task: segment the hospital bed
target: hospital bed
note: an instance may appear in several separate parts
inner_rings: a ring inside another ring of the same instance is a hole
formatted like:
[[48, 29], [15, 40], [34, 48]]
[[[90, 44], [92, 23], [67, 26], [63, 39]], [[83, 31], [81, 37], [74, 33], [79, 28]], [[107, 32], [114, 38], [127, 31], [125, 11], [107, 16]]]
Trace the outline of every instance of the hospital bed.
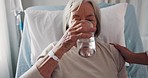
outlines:
[[[124, 20], [125, 20], [124, 29], [125, 43], [126, 47], [135, 52], [139, 52], [143, 51], [142, 41], [141, 40], [140, 35], [136, 18], [134, 7], [132, 5], [128, 4], [127, 7]], [[33, 64], [31, 60], [32, 42], [31, 36], [32, 36], [30, 31], [32, 31], [30, 27], [28, 27], [30, 23], [28, 23], [29, 21], [27, 15], [25, 15], [24, 24], [24, 28], [22, 37], [21, 44], [19, 52], [18, 61], [17, 66], [16, 75], [15, 77], [17, 78], [30, 68]], [[148, 69], [147, 71], [146, 66], [133, 64], [129, 64], [131, 65], [127, 66], [127, 70], [128, 72], [129, 78], [144, 78], [148, 77]], [[42, 11], [61, 11], [63, 10], [65, 6], [64, 5], [62, 6], [33, 6], [26, 9], [28, 11], [37, 11], [35, 10]], [[43, 48], [53, 41], [55, 41], [59, 40], [62, 35], [58, 35], [60, 34], [63, 32], [61, 31], [57, 31], [60, 33], [54, 34], [59, 36], [54, 36], [55, 38], [46, 43], [47, 44], [43, 47], [40, 48]], [[101, 3], [97, 5], [101, 7], [102, 8], [109, 7], [114, 5], [116, 4], [105, 3]], [[35, 19], [33, 20], [37, 20], [39, 19]], [[60, 29], [62, 28], [57, 28]], [[45, 22], [47, 22], [46, 20]], [[36, 31], [38, 31], [37, 29]], [[51, 34], [53, 35], [53, 33]]]

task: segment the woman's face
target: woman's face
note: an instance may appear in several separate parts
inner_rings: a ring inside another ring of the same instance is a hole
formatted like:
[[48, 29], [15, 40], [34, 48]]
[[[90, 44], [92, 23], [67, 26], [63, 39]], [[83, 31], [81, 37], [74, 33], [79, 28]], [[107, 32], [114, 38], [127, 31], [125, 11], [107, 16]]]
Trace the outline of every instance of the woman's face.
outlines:
[[71, 15], [69, 21], [69, 25], [70, 25], [75, 22], [79, 22], [83, 20], [85, 20], [89, 21], [93, 24], [94, 25], [92, 26], [96, 28], [96, 24], [97, 24], [96, 18], [94, 12], [94, 10], [91, 4], [87, 2], [83, 2], [79, 8], [71, 12]]

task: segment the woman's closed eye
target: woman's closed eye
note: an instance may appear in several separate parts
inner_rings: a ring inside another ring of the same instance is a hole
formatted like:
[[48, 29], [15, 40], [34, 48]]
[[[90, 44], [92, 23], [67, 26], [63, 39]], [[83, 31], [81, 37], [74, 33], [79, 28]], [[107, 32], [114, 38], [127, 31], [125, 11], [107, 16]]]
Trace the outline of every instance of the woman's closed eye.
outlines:
[[[73, 19], [76, 21], [80, 21], [82, 19], [78, 18]], [[91, 22], [92, 21], [96, 21], [93, 19], [86, 19], [86, 20]]]
[[76, 21], [80, 21], [82, 19], [78, 18], [75, 18], [72, 20]]
[[95, 21], [96, 20], [94, 16], [90, 16], [86, 18], [86, 20], [91, 21]]
[[95, 20], [93, 19], [86, 19], [86, 20], [91, 22]]

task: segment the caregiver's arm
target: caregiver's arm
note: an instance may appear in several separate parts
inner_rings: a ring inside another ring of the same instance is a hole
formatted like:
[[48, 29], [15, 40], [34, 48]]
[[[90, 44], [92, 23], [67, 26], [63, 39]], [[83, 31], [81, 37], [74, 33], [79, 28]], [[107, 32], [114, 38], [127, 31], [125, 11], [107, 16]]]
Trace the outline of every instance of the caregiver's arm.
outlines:
[[147, 52], [139, 53], [135, 53], [129, 50], [129, 49], [118, 44], [113, 44], [115, 48], [119, 50], [120, 54], [122, 55], [126, 62], [131, 63], [139, 64], [148, 65], [148, 57], [146, 53]]

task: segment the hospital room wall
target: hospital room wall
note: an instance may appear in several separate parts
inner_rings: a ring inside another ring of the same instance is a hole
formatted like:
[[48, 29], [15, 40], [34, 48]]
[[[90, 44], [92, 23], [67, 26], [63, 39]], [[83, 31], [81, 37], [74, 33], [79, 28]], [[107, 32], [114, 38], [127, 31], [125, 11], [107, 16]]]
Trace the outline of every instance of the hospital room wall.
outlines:
[[[69, 0], [42, 0], [44, 1], [36, 0], [22, 0], [22, 4], [24, 9], [26, 9], [26, 8], [34, 5], [38, 6], [36, 5], [66, 5]], [[99, 1], [104, 1], [102, 0], [94, 0], [98, 2]]]
[[26, 8], [34, 5], [38, 6], [36, 5], [64, 5], [70, 0], [42, 0], [44, 1], [36, 0], [22, 0], [22, 4], [24, 9], [26, 9]]

